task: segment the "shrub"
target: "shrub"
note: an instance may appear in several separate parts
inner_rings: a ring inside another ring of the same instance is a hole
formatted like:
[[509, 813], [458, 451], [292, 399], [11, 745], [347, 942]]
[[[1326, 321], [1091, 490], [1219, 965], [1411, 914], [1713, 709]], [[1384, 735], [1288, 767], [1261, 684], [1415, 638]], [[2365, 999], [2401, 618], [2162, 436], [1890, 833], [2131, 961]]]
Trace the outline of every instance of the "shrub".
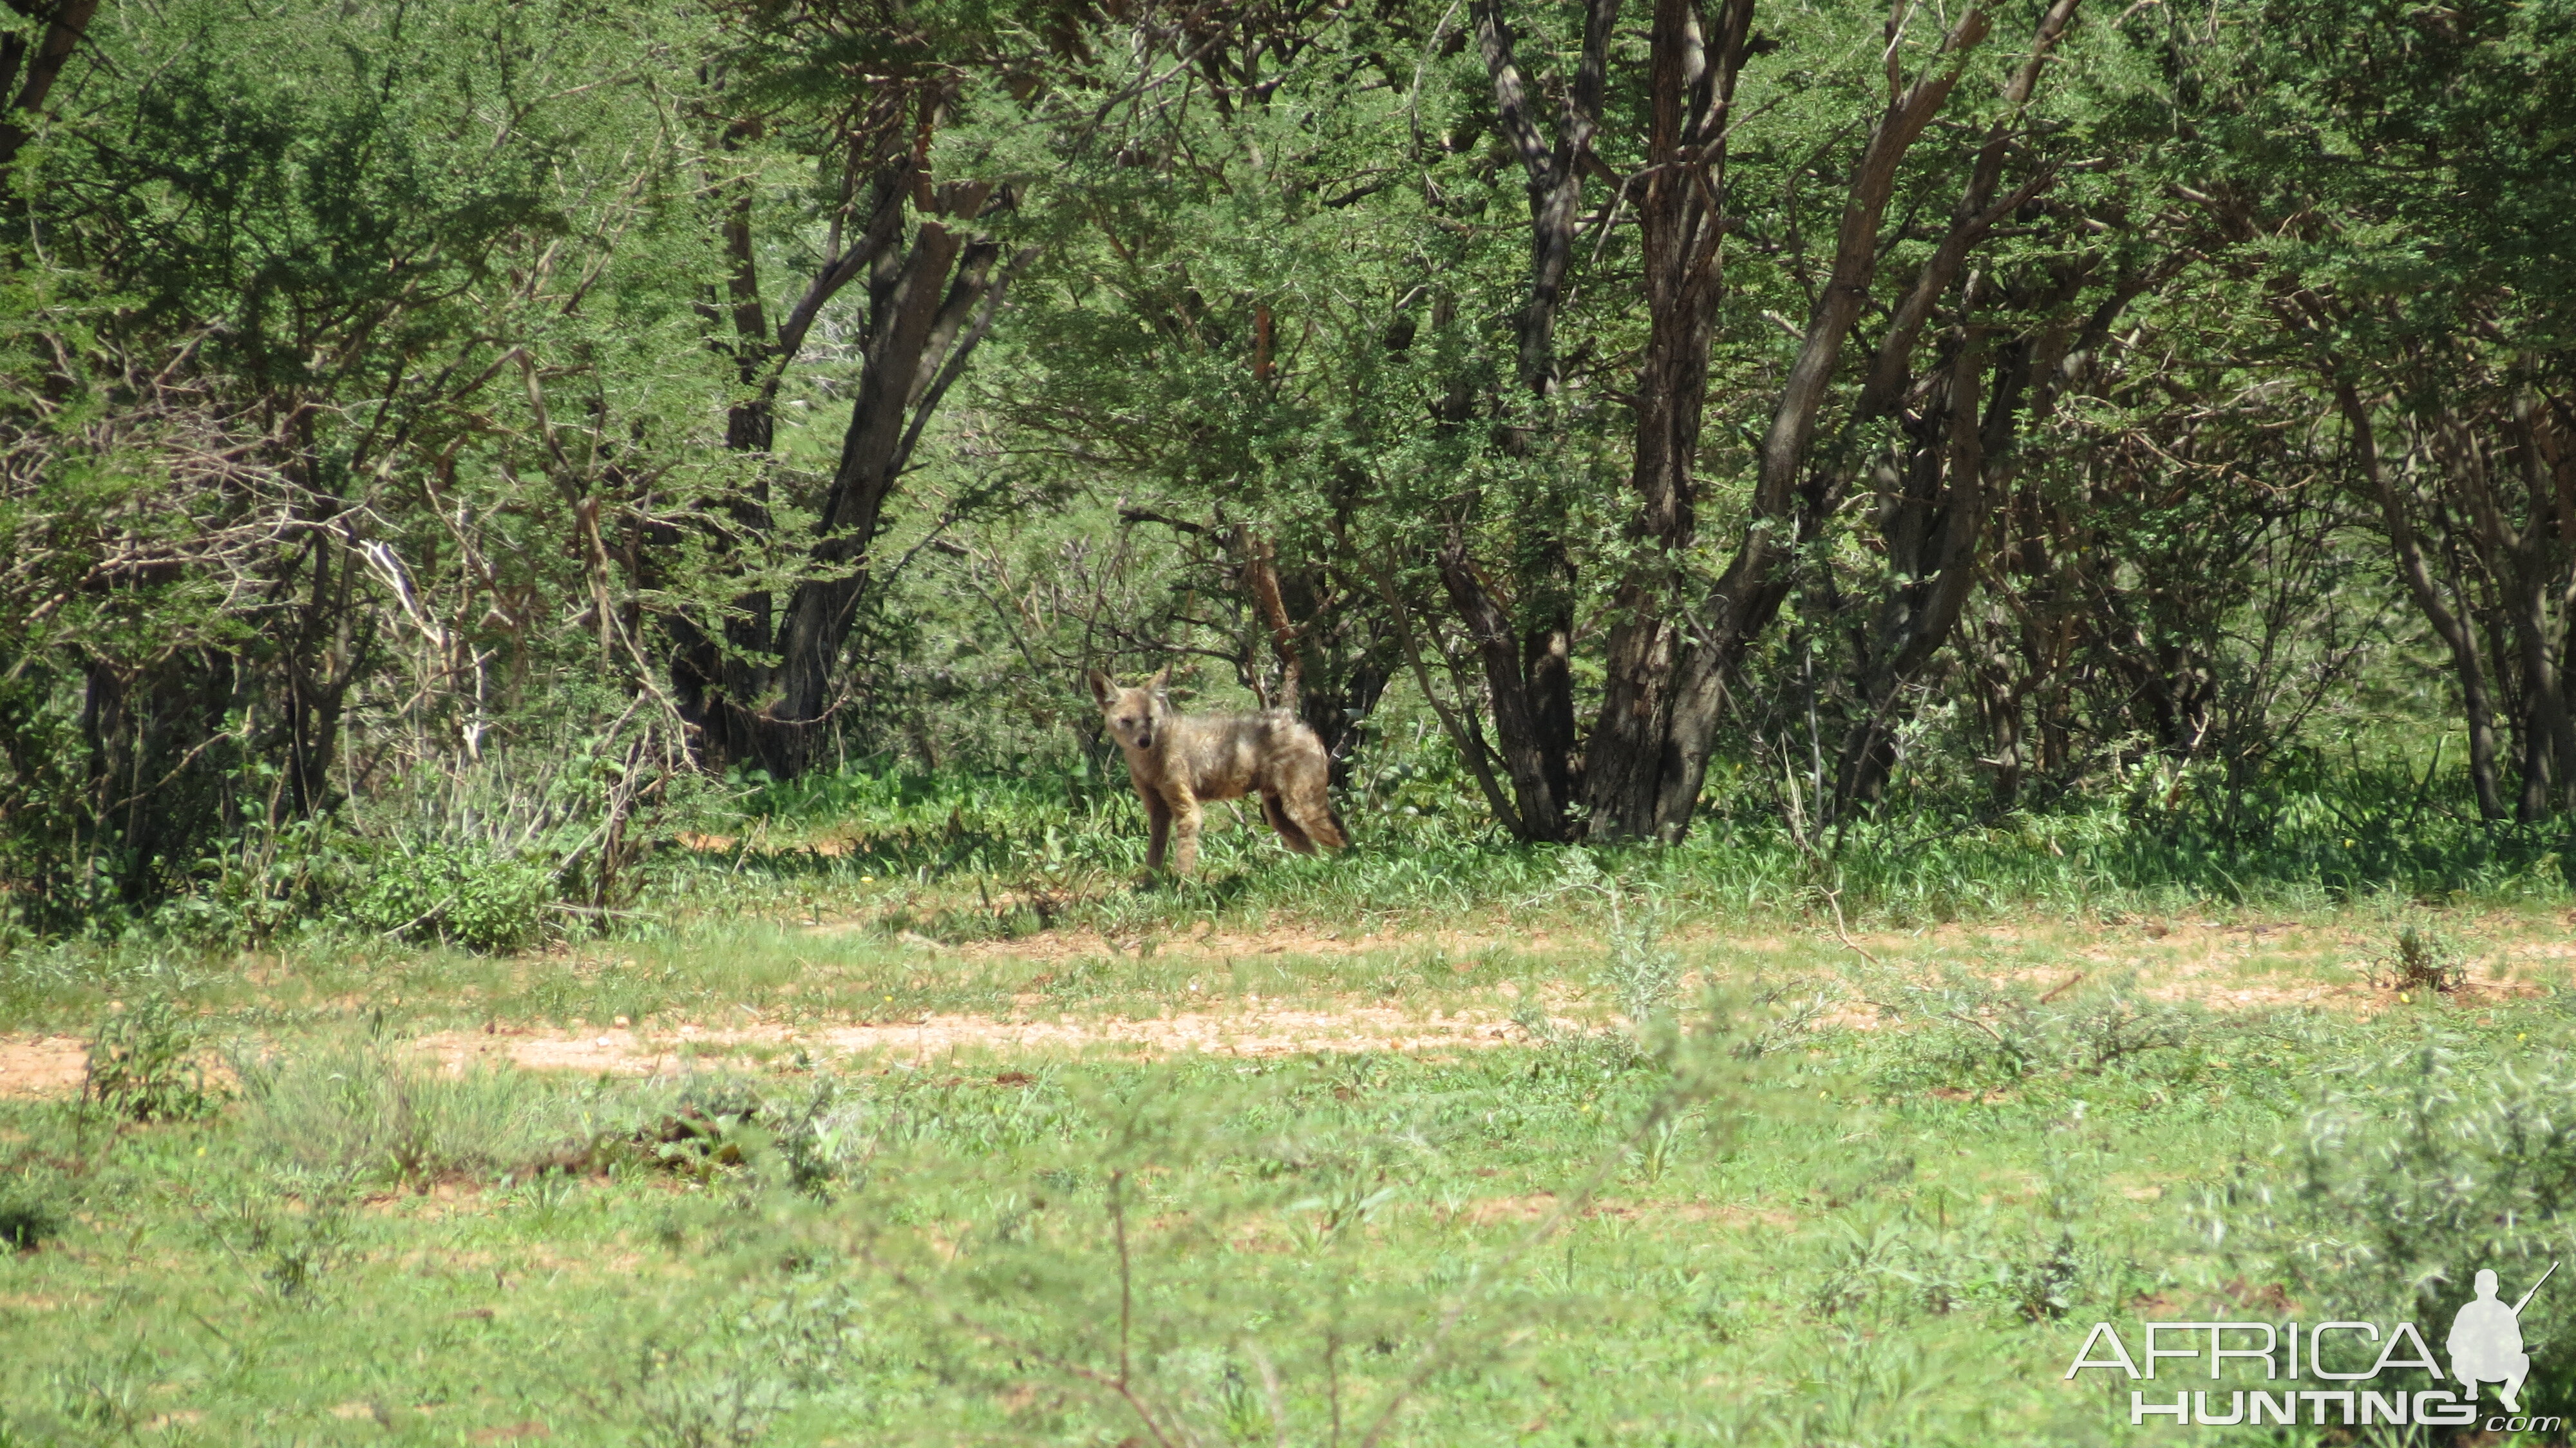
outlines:
[[[2436, 1343], [2482, 1267], [2498, 1270], [2508, 1299], [2519, 1295], [2554, 1260], [2576, 1260], [2576, 1070], [2563, 1054], [2517, 1064], [2465, 1061], [2446, 1042], [2429, 1037], [2415, 1049], [2364, 1066], [2330, 1096], [2275, 1162], [2248, 1165], [2198, 1209], [2202, 1223], [2247, 1279], [2277, 1275], [2316, 1310], [2358, 1320], [2414, 1320]], [[2569, 1340], [2570, 1294], [2551, 1289], [2535, 1296], [2521, 1318], [2524, 1343], [2535, 1355], [2525, 1405], [2563, 1414], [2576, 1406], [2566, 1387], [2576, 1370], [2576, 1343]]]
[[111, 1012], [100, 1025], [87, 1056], [84, 1095], [120, 1117], [138, 1121], [193, 1119], [213, 1114], [221, 1102], [218, 1093], [210, 1087], [202, 1060], [203, 1029], [197, 1019], [167, 999], [152, 999], [125, 1010]]
[[450, 943], [476, 952], [497, 953], [522, 948], [539, 938], [547, 909], [557, 895], [553, 875], [543, 867], [483, 847], [432, 845], [416, 854], [389, 856], [381, 860], [349, 905], [350, 918], [366, 929], [411, 940]]
[[0, 1195], [0, 1249], [21, 1252], [33, 1251], [46, 1240], [60, 1234], [65, 1218], [53, 1203], [14, 1187], [7, 1195]]
[[174, 892], [154, 914], [157, 927], [184, 940], [219, 948], [253, 948], [331, 913], [364, 879], [364, 846], [334, 817], [317, 816], [287, 820], [272, 827], [251, 826], [233, 837], [213, 842], [196, 864], [187, 888]]

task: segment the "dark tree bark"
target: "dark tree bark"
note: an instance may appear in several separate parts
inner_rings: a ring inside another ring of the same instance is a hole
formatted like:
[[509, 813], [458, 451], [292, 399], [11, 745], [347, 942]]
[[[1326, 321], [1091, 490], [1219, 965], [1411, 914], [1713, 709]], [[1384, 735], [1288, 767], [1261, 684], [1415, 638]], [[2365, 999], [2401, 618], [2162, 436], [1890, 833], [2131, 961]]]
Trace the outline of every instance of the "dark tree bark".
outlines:
[[1650, 332], [1638, 380], [1631, 485], [1637, 501], [1625, 534], [1637, 557], [1615, 590], [1606, 656], [1605, 698], [1586, 750], [1585, 780], [1593, 833], [1612, 839], [1655, 838], [1672, 715], [1673, 670], [1683, 651], [1682, 622], [1670, 614], [1679, 556], [1695, 534], [1694, 468], [1701, 430], [1726, 220], [1723, 208], [1728, 120], [1750, 36], [1754, 0], [1728, 0], [1712, 31], [1694, 0], [1658, 0], [1649, 35], [1652, 96], [1647, 169], [1634, 189]]
[[[2527, 426], [2533, 412], [2517, 407], [2518, 419], [2490, 418], [2507, 434], [2526, 496], [2517, 510], [2493, 486], [2472, 419], [2453, 415], [2420, 420], [2406, 446], [2425, 456], [2441, 494], [2426, 512], [2441, 537], [2428, 540], [2418, 506], [2382, 459], [2375, 413], [2352, 380], [2338, 380], [2332, 385], [2357, 474], [2376, 507], [2407, 591], [2449, 654], [2461, 694], [2472, 784], [2483, 818], [2534, 820], [2571, 794], [2570, 764], [2576, 762], [2563, 676], [2564, 633], [2548, 617], [2553, 604], [2565, 610], [2569, 559], [2561, 501], [2564, 467], [2539, 436], [2514, 437], [2517, 421]], [[2503, 763], [2514, 760], [2515, 787], [2508, 805]], [[2495, 727], [2500, 713], [2510, 728], [2509, 751]]]
[[[1974, 586], [1985, 573], [1985, 550], [2001, 511], [2011, 496], [2020, 438], [2047, 422], [2068, 385], [2066, 360], [2098, 350], [2129, 303], [2175, 273], [2180, 253], [2119, 279], [2110, 294], [2079, 319], [2058, 317], [2091, 279], [2092, 264], [2066, 264], [2031, 296], [1993, 298], [2043, 315], [2034, 329], [1993, 346], [1973, 317], [1963, 317], [1963, 335], [1938, 378], [1918, 377], [1902, 391], [1925, 396], [1918, 420], [1904, 424], [1911, 437], [1899, 488], [1883, 509], [1888, 581], [1871, 627], [1860, 639], [1857, 691], [1862, 717], [1844, 741], [1837, 767], [1833, 815], [1877, 803], [1896, 761], [1894, 742], [1906, 689], [1922, 680], [1958, 629]], [[1965, 309], [2000, 289], [1973, 277], [1961, 296]], [[1990, 204], [1993, 182], [1973, 184], [1963, 216]], [[1862, 403], [1892, 407], [1895, 393], [1874, 388]], [[1971, 358], [1988, 355], [1990, 383], [1980, 379]], [[1998, 760], [2018, 752], [2018, 737], [1999, 745]]]
[[1552, 338], [1573, 253], [1582, 194], [1582, 178], [1599, 127], [1608, 66], [1608, 47], [1621, 0], [1587, 0], [1581, 53], [1552, 137], [1540, 126], [1526, 80], [1514, 55], [1514, 39], [1497, 0], [1475, 0], [1472, 10], [1475, 33], [1495, 93], [1498, 125], [1524, 167], [1531, 220], [1530, 284], [1527, 300], [1515, 319], [1519, 374], [1523, 385], [1541, 398], [1555, 394], [1559, 380]]
[[2451, 655], [2455, 677], [2461, 689], [2470, 753], [2470, 772], [2481, 815], [2489, 820], [2506, 816], [2498, 774], [2493, 703], [2489, 695], [2477, 631], [2450, 604], [2429, 563], [2423, 539], [2415, 527], [2411, 513], [2382, 464], [2372, 420], [2354, 385], [2345, 381], [2335, 385], [2336, 401], [2345, 421], [2356, 468], [2376, 502], [2403, 580], [2418, 606]]
[[[1466, 521], [1482, 500], [1471, 494], [1458, 501], [1439, 559], [1443, 589], [1481, 664], [1497, 746], [1515, 795], [1514, 831], [1524, 841], [1557, 841], [1569, 837], [1574, 745], [1571, 651], [1570, 567], [1559, 519], [1522, 520], [1538, 535], [1531, 572], [1540, 585], [1516, 600], [1512, 588], [1497, 586], [1469, 547]], [[1495, 94], [1498, 126], [1523, 165], [1530, 217], [1529, 286], [1515, 320], [1518, 382], [1541, 408], [1558, 393], [1561, 380], [1553, 340], [1574, 252], [1585, 170], [1592, 165], [1608, 71], [1609, 47], [1621, 0], [1587, 0], [1582, 47], [1552, 131], [1542, 125], [1499, 0], [1477, 0], [1472, 9], [1474, 32]]]
[[1997, 396], [1979, 417], [1988, 343], [1972, 321], [1925, 413], [1946, 423], [1946, 437], [1919, 436], [1908, 450], [1884, 531], [1891, 582], [1863, 641], [1858, 693], [1862, 716], [1843, 741], [1828, 820], [1878, 800], [1896, 762], [1895, 727], [1899, 722], [1902, 690], [1921, 675], [1947, 641], [1965, 607], [1984, 521], [1990, 460], [2000, 458], [2008, 446], [2027, 369], [2027, 346], [2010, 347], [1996, 366]]
[[1544, 628], [1517, 638], [1508, 614], [1468, 553], [1462, 531], [1453, 528], [1437, 559], [1444, 589], [1478, 657], [1487, 685], [1497, 748], [1513, 790], [1520, 839], [1550, 842], [1564, 837], [1566, 807], [1570, 799], [1571, 708], [1562, 629]]

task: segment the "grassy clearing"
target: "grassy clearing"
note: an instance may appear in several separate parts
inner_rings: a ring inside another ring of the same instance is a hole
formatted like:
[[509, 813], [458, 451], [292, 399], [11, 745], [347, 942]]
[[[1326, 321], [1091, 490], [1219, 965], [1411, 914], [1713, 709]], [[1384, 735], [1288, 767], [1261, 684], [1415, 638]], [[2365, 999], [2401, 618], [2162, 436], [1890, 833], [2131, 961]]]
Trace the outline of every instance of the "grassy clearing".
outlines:
[[[927, 1069], [808, 1070], [628, 1083], [429, 1070], [390, 1038], [317, 1030], [246, 1066], [220, 1116], [135, 1125], [74, 1101], [0, 1103], [10, 1221], [34, 1246], [0, 1260], [0, 1442], [497, 1442], [513, 1434], [572, 1443], [1291, 1442], [1410, 1443], [2077, 1443], [2123, 1437], [2106, 1385], [2059, 1381], [2088, 1323], [2106, 1317], [2264, 1314], [2305, 1293], [2298, 1223], [2243, 1194], [2296, 1159], [2312, 1109], [2344, 1100], [2336, 1130], [2367, 1137], [2418, 1096], [2428, 1049], [2465, 1085], [2508, 1056], [2525, 1077], [2566, 1071], [2576, 1020], [2557, 996], [2468, 1007], [2431, 1003], [2361, 1021], [2299, 1012], [2211, 1014], [2111, 987], [2047, 994], [1953, 980], [1912, 986], [1909, 1030], [1811, 1030], [1792, 982], [1683, 1011], [1690, 1032], [1642, 1050], [1626, 1034], [1557, 1029], [1537, 1044], [1446, 1059], [1380, 1055], [1257, 1062], [953, 1056]], [[2493, 1246], [2418, 1222], [2409, 1273]], [[2363, 1180], [2337, 1186], [2352, 1223], [2402, 1216]], [[2513, 1228], [2537, 1252], [2566, 1234], [2553, 1213]], [[2345, 1263], [2331, 1281], [2347, 1294], [2370, 1275]], [[2240, 1225], [2213, 1244], [2211, 1212]]]
[[1066, 925], [1032, 934], [951, 944], [867, 918], [823, 922], [704, 915], [620, 938], [572, 940], [548, 952], [500, 958], [322, 934], [247, 954], [72, 943], [14, 954], [0, 977], [0, 1032], [91, 1033], [122, 1002], [175, 1001], [215, 1037], [299, 1031], [350, 1022], [410, 1032], [516, 1025], [573, 1031], [625, 1020], [639, 1029], [915, 1020], [932, 1015], [1076, 1021], [1245, 1006], [1338, 1009], [1369, 1002], [1411, 1012], [1513, 1009], [1530, 991], [1547, 991], [1553, 1008], [1595, 1021], [1618, 1009], [1623, 977], [1639, 962], [1667, 955], [1672, 976], [1842, 973], [1863, 963], [1854, 946], [1896, 969], [2046, 979], [2131, 973], [2199, 999], [2239, 990], [2262, 1003], [2364, 993], [2369, 978], [2395, 989], [2399, 941], [2410, 930], [2482, 985], [2511, 973], [2552, 980], [2564, 956], [2565, 922], [2555, 905], [2429, 908], [2384, 894], [2338, 910], [2272, 911], [2214, 906], [2118, 919], [2039, 916], [1898, 929], [1855, 919], [1847, 940], [1830, 914], [1717, 921], [1625, 881], [1570, 889], [1567, 853], [1544, 888], [1514, 902], [1438, 914], [1416, 931], [1399, 922], [1242, 922], [1211, 912], [1130, 933]]
[[[633, 916], [519, 956], [420, 946], [326, 923], [247, 952], [156, 936], [26, 946], [0, 968], [0, 1032], [58, 1032], [91, 1043], [91, 1095], [0, 1098], [0, 1444], [148, 1442], [999, 1443], [2088, 1443], [2131, 1434], [2110, 1383], [2060, 1381], [2090, 1322], [2333, 1311], [2438, 1320], [2440, 1286], [2477, 1264], [2576, 1252], [2556, 1187], [2576, 1166], [2530, 1124], [2567, 1119], [2576, 1046], [2554, 855], [2423, 845], [2433, 875], [2330, 878], [2285, 846], [2227, 891], [2157, 875], [2105, 816], [2003, 823], [1929, 844], [1855, 837], [1838, 856], [1742, 825], [1666, 853], [1529, 850], [1451, 837], [1438, 814], [1382, 809], [1348, 858], [1295, 862], [1254, 829], [1213, 831], [1208, 880], [1138, 887], [1142, 832], [1119, 794], [843, 775], [882, 796], [769, 801], [734, 834], [670, 844]], [[1085, 1022], [1357, 1012], [1512, 1023], [1499, 1047], [1250, 1058], [953, 1044], [927, 1056], [814, 1047], [860, 1022]], [[707, 1036], [650, 1078], [440, 1067], [421, 1037], [598, 1033]], [[2572, 1380], [2546, 1297], [2525, 1323], [2553, 1384]]]

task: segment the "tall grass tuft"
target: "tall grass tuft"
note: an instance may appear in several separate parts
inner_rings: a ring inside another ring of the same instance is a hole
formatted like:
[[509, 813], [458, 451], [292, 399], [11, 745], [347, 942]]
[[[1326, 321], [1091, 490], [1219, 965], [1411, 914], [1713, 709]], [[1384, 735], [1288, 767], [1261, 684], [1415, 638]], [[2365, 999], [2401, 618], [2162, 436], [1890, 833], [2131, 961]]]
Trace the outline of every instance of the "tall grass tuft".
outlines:
[[448, 1175], [491, 1175], [580, 1162], [595, 1131], [595, 1100], [579, 1090], [565, 1090], [531, 1073], [474, 1069], [448, 1076], [401, 1044], [365, 1040], [332, 1044], [284, 1059], [242, 1063], [245, 1139], [264, 1158], [324, 1177], [417, 1186]]

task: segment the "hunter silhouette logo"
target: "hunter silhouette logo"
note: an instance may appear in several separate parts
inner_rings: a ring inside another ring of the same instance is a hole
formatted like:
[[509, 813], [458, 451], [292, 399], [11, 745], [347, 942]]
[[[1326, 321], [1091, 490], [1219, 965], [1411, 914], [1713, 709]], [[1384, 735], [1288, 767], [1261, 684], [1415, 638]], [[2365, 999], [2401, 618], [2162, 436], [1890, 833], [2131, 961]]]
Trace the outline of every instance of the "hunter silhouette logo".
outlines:
[[[2456, 1312], [2444, 1345], [2450, 1386], [2411, 1390], [2382, 1376], [2392, 1370], [2414, 1370], [2440, 1383], [2445, 1368], [2415, 1324], [2335, 1320], [2309, 1326], [2251, 1321], [2143, 1322], [2144, 1352], [2133, 1356], [2116, 1327], [2097, 1322], [2064, 1377], [2071, 1380], [2086, 1369], [2114, 1369], [2135, 1382], [2191, 1376], [2205, 1359], [2211, 1389], [2178, 1392], [2169, 1402], [2138, 1388], [2129, 1392], [2131, 1425], [2162, 1417], [2178, 1425], [2296, 1425], [2306, 1413], [2309, 1424], [2368, 1428], [2379, 1424], [2464, 1427], [2479, 1421], [2478, 1387], [2491, 1384], [2504, 1412], [2485, 1418], [2486, 1432], [2563, 1432], [2566, 1419], [2524, 1416], [2518, 1398], [2533, 1365], [2521, 1333], [2520, 1315], [2560, 1265], [2554, 1261], [2510, 1306], [2500, 1299], [2498, 1273], [2483, 1269], [2474, 1274], [2475, 1296]], [[2259, 1363], [2261, 1380], [2280, 1389], [2216, 1387], [2230, 1358], [2240, 1360], [2238, 1380]], [[2376, 1359], [2357, 1372], [2327, 1366], [2331, 1360], [2357, 1367], [2375, 1345]]]
[[2519, 1413], [2518, 1394], [2530, 1369], [2530, 1358], [2522, 1346], [2518, 1315], [2558, 1266], [2555, 1262], [2511, 1308], [2497, 1299], [2497, 1273], [2482, 1269], [2475, 1276], [2476, 1297], [2458, 1311], [2446, 1342], [2454, 1376], [2466, 1397], [2474, 1399], [2481, 1381], [2501, 1384], [2497, 1395], [2509, 1412]]

